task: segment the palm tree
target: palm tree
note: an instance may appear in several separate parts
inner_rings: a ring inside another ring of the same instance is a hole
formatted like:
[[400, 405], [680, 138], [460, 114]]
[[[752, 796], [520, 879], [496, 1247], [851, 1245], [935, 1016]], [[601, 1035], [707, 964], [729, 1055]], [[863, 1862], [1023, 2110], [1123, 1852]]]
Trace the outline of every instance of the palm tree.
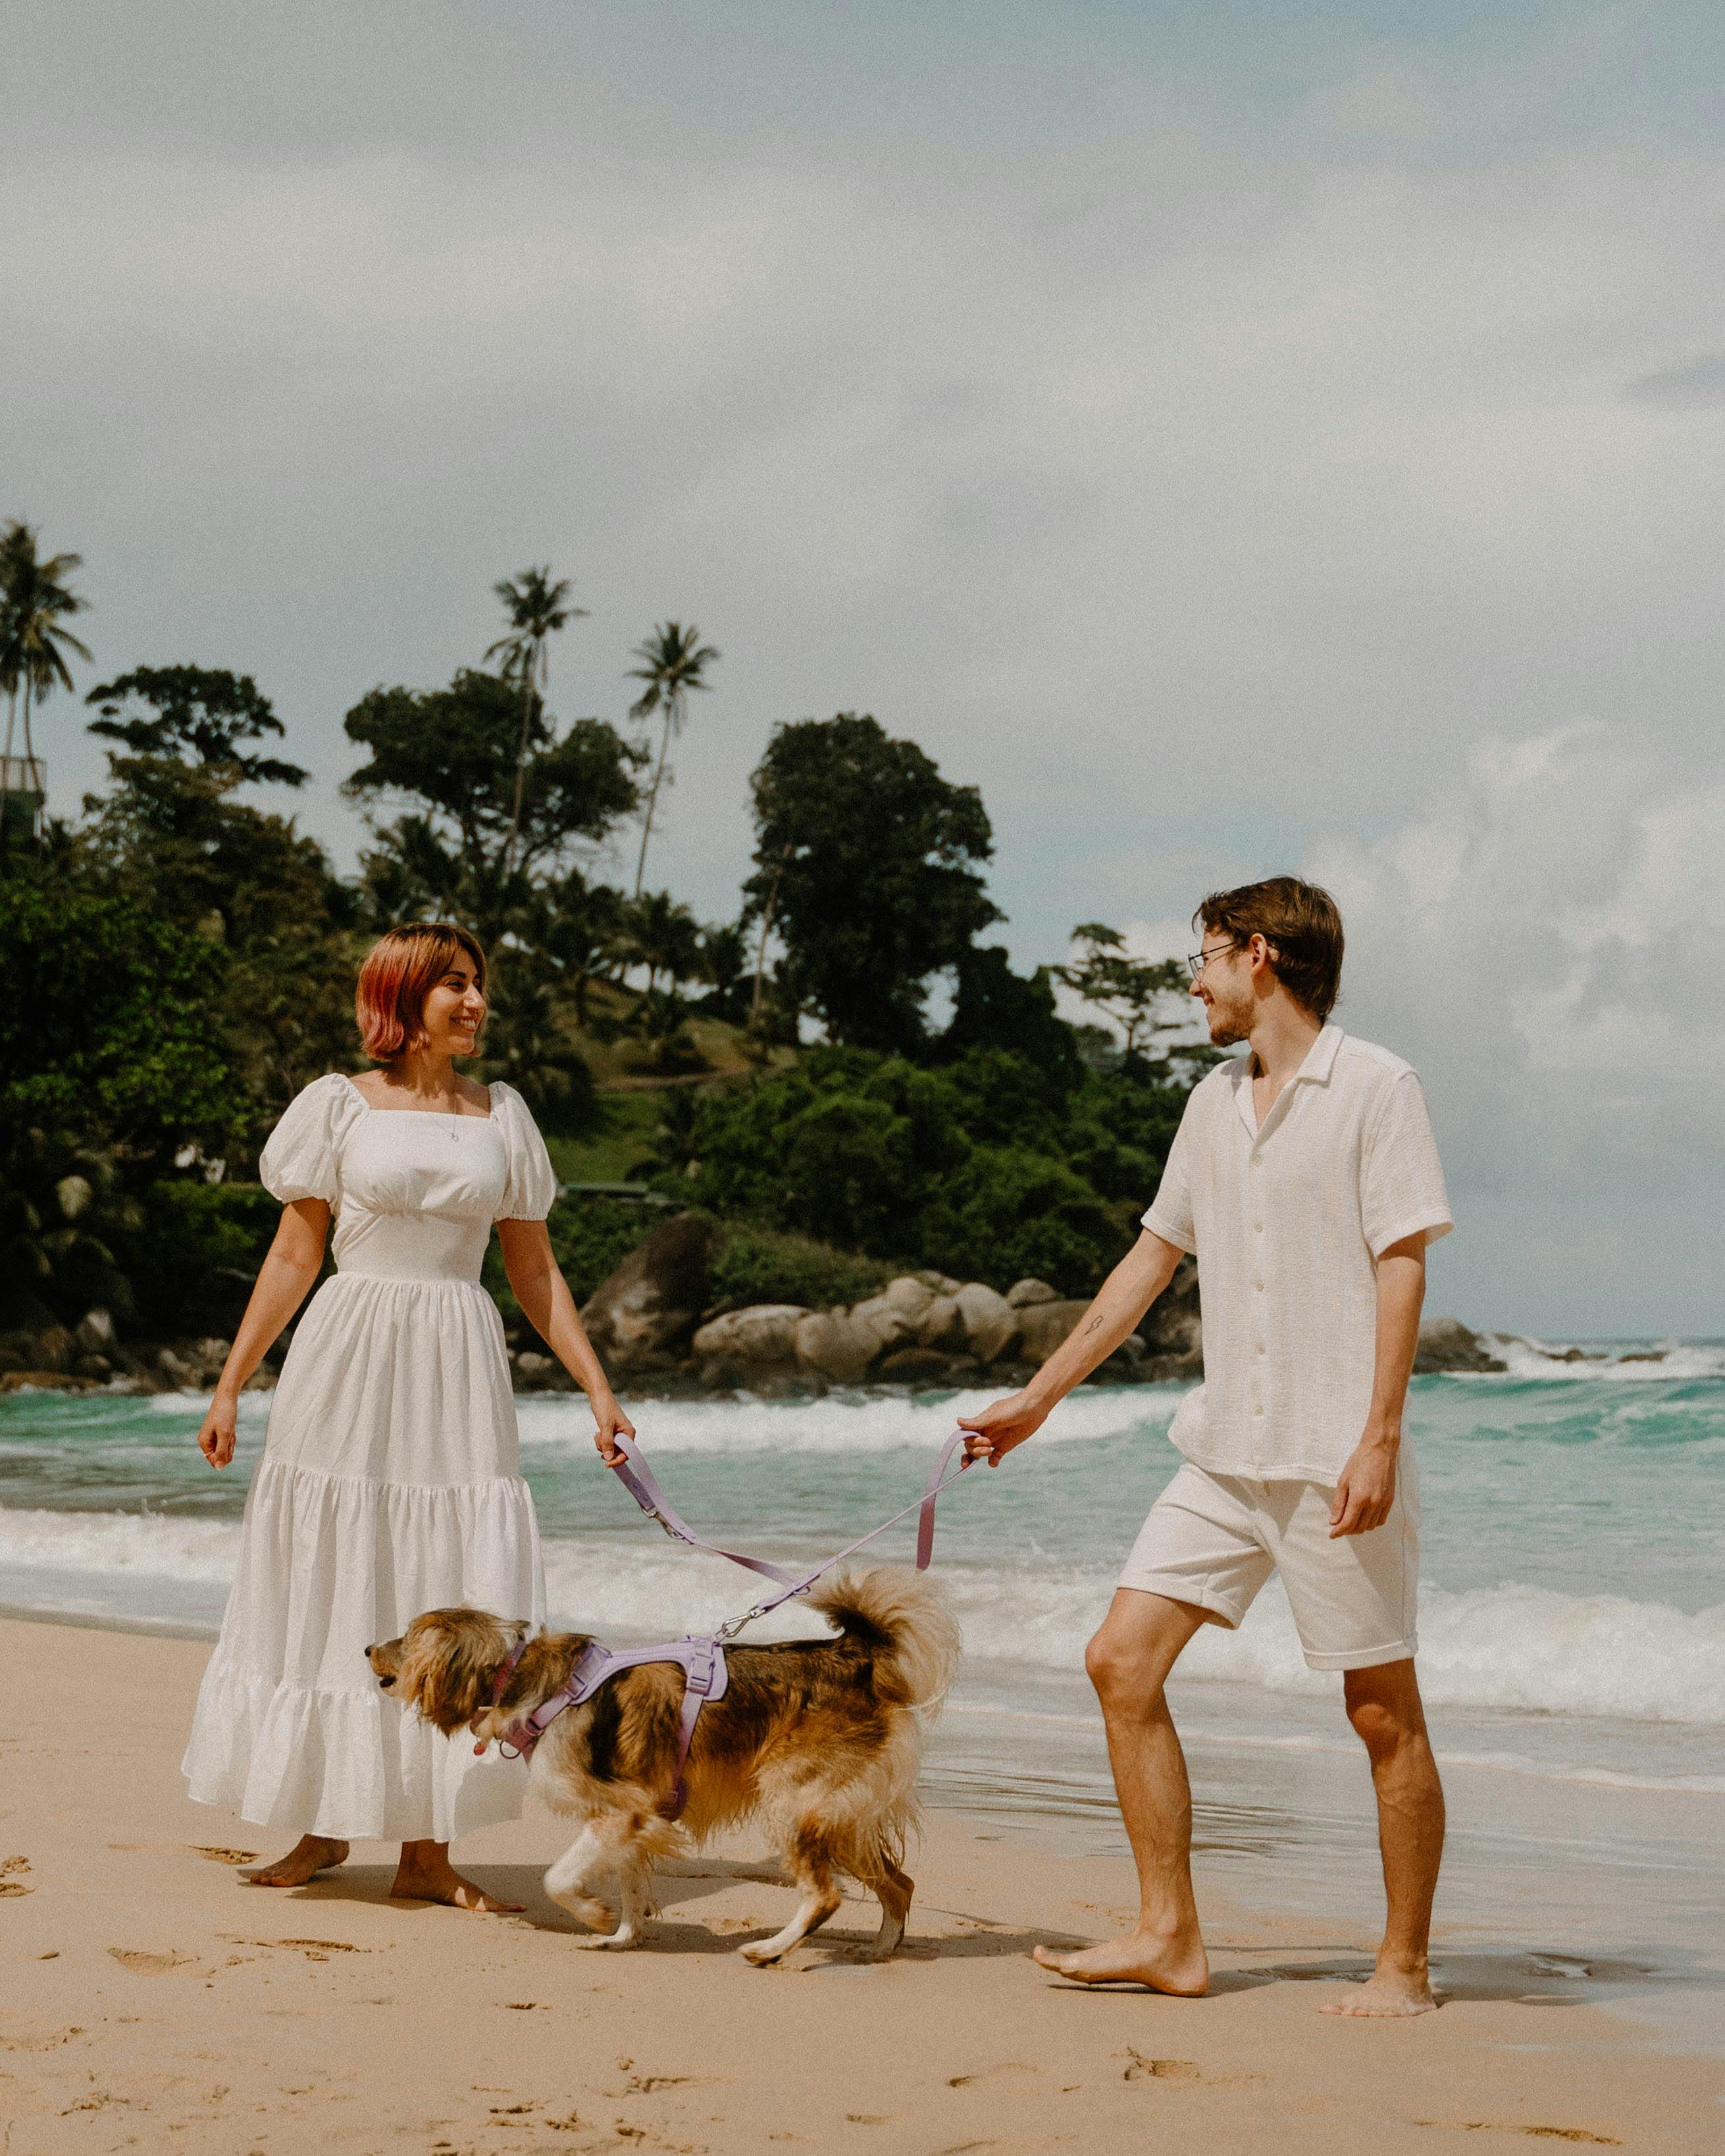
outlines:
[[691, 624], [686, 629], [675, 621], [666, 621], [634, 652], [644, 665], [629, 671], [629, 678], [641, 679], [648, 686], [631, 708], [630, 717], [644, 720], [657, 710], [665, 714], [660, 749], [648, 798], [634, 893], [636, 901], [641, 896], [646, 855], [660, 789], [665, 773], [669, 745], [674, 735], [680, 732], [685, 721], [686, 694], [692, 690], [705, 690], [711, 685], [701, 678], [705, 667], [721, 655], [715, 648], [699, 644], [700, 629]]
[[93, 654], [62, 623], [64, 618], [84, 610], [86, 603], [70, 590], [64, 580], [81, 565], [81, 556], [69, 552], [44, 559], [38, 555], [36, 532], [16, 518], [0, 536], [0, 685], [8, 693], [9, 703], [3, 766], [0, 766], [0, 829], [4, 828], [6, 797], [10, 788], [15, 725], [22, 690], [23, 762], [34, 769], [32, 710], [59, 685], [70, 690], [73, 682], [64, 654], [68, 649], [88, 662]]
[[588, 617], [588, 610], [568, 603], [570, 587], [567, 579], [552, 583], [549, 564], [498, 582], [493, 588], [509, 613], [511, 632], [490, 646], [485, 656], [500, 660], [500, 673], [520, 680], [524, 701], [510, 831], [503, 860], [506, 876], [512, 869], [518, 841], [531, 734], [536, 706], [542, 706], [548, 679], [547, 638], [574, 619]]

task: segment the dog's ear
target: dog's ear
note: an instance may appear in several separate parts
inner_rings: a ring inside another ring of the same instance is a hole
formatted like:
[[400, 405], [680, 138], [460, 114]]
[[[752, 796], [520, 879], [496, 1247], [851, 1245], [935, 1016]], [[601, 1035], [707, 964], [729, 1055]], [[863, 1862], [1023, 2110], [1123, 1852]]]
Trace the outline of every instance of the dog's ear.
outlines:
[[447, 1734], [468, 1724], [485, 1699], [492, 1680], [512, 1645], [499, 1622], [484, 1612], [459, 1609], [429, 1613], [409, 1627], [403, 1666], [401, 1691], [424, 1719]]

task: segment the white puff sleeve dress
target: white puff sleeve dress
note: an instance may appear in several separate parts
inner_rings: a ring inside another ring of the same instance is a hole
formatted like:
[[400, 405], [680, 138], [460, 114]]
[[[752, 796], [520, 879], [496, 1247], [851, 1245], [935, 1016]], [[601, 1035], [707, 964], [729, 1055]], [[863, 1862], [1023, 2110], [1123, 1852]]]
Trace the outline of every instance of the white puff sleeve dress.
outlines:
[[557, 1194], [554, 1173], [530, 1111], [510, 1086], [493, 1084], [489, 1117], [373, 1109], [349, 1079], [334, 1073], [312, 1083], [291, 1104], [260, 1157], [260, 1180], [283, 1203], [317, 1197], [333, 1206], [335, 1274], [318, 1290], [299, 1324], [273, 1398], [265, 1447], [248, 1492], [237, 1577], [198, 1699], [183, 1766], [192, 1797], [285, 1832], [350, 1839], [443, 1840], [520, 1814], [526, 1784], [523, 1765], [445, 1738], [378, 1690], [364, 1656], [367, 1644], [395, 1637], [423, 1610], [465, 1603], [542, 1625], [545, 1593], [533, 1503], [519, 1472], [517, 1429], [501, 1316], [479, 1278], [494, 1220], [545, 1218]]

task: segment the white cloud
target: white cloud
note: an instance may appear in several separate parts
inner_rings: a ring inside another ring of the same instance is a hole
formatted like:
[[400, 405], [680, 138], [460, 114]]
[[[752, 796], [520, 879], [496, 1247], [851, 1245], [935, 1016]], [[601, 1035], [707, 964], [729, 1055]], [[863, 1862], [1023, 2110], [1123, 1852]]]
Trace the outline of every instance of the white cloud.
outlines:
[[[1476, 746], [1458, 781], [1410, 822], [1370, 843], [1337, 834], [1309, 847], [1303, 870], [1336, 894], [1349, 929], [1343, 1022], [1406, 1055], [1421, 1070], [1460, 1204], [1491, 1219], [1497, 1248], [1461, 1263], [1484, 1294], [1547, 1313], [1589, 1306], [1607, 1331], [1623, 1280], [1657, 1265], [1692, 1330], [1716, 1330], [1725, 1283], [1714, 1206], [1725, 1151], [1716, 1073], [1725, 1063], [1725, 1008], [1711, 989], [1711, 947], [1725, 920], [1725, 783], [1637, 747], [1625, 730], [1594, 725]], [[1656, 1292], [1635, 1298], [1648, 1322]]]

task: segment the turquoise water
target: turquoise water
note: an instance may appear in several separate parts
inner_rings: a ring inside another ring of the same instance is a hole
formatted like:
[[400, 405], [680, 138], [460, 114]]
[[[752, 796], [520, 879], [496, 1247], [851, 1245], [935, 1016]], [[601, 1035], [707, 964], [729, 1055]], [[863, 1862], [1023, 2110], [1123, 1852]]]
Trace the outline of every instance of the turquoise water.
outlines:
[[[1604, 1349], [1585, 1363], [1507, 1342], [1508, 1375], [1416, 1379], [1409, 1410], [1425, 1510], [1420, 1671], [1450, 1796], [1451, 1835], [1440, 1917], [1452, 1943], [1513, 1935], [1553, 1951], [1638, 1963], [1630, 2008], [1656, 2005], [1667, 2036], [1686, 2003], [1717, 2008], [1725, 1788], [1725, 1349], [1716, 1344]], [[926, 1790], [1003, 1840], [1027, 1835], [1106, 1852], [1125, 1848], [1081, 1657], [1145, 1512], [1177, 1464], [1166, 1435], [1178, 1389], [1084, 1389], [999, 1472], [973, 1472], [942, 1501], [936, 1560], [966, 1635], [965, 1671], [930, 1744]], [[214, 1631], [231, 1574], [248, 1476], [264, 1441], [268, 1396], [246, 1396], [236, 1465], [218, 1476], [194, 1450], [203, 1400], [18, 1394], [0, 1398], [0, 1602], [21, 1610]], [[1200, 1633], [1170, 1691], [1192, 1760], [1199, 1868], [1235, 1899], [1371, 1925], [1378, 1896], [1369, 1785], [1332, 1676], [1305, 1670], [1281, 1591], [1272, 1582], [1238, 1634]], [[859, 1392], [806, 1403], [643, 1402], [633, 1412], [660, 1476], [685, 1516], [719, 1540], [789, 1560], [816, 1560], [912, 1498], [954, 1416], [983, 1394], [911, 1399]], [[523, 1466], [538, 1505], [552, 1614], [619, 1641], [709, 1627], [756, 1599], [752, 1577], [668, 1542], [598, 1464], [579, 1401], [544, 1394], [520, 1402]], [[875, 1546], [884, 1558], [909, 1557], [912, 1522]], [[768, 1635], [810, 1629], [806, 1613], [784, 1612]]]
[[[1568, 1364], [1522, 1347], [1510, 1375], [1416, 1379], [1409, 1407], [1425, 1507], [1421, 1673], [1429, 1702], [1457, 1729], [1512, 1735], [1565, 1771], [1703, 1784], [1725, 1775], [1725, 1352], [1702, 1344], [1671, 1349], [1665, 1360]], [[217, 1623], [234, 1560], [248, 1472], [263, 1443], [268, 1396], [246, 1396], [239, 1458], [224, 1476], [208, 1470], [193, 1444], [202, 1400], [23, 1394], [0, 1399], [0, 1599], [18, 1607], [208, 1626]], [[1166, 1435], [1178, 1389], [1084, 1389], [1002, 1471], [972, 1474], [942, 1502], [939, 1558], [966, 1633], [968, 1699], [1009, 1705], [1064, 1696], [1142, 1517], [1177, 1463]], [[788, 1559], [819, 1557], [907, 1502], [955, 1414], [983, 1394], [939, 1399], [857, 1393], [801, 1403], [721, 1400], [641, 1404], [639, 1430], [685, 1514], [721, 1539]], [[523, 1466], [540, 1512], [553, 1614], [621, 1638], [712, 1623], [752, 1600], [749, 1577], [665, 1541], [597, 1464], [578, 1400], [542, 1394], [521, 1401]], [[1280, 1593], [1272, 1584], [1239, 1634], [1202, 1633], [1182, 1668], [1249, 1733], [1284, 1733], [1289, 1709], [1333, 1697], [1334, 1681], [1305, 1671]], [[877, 1548], [901, 1558], [911, 1544], [908, 1522]]]

